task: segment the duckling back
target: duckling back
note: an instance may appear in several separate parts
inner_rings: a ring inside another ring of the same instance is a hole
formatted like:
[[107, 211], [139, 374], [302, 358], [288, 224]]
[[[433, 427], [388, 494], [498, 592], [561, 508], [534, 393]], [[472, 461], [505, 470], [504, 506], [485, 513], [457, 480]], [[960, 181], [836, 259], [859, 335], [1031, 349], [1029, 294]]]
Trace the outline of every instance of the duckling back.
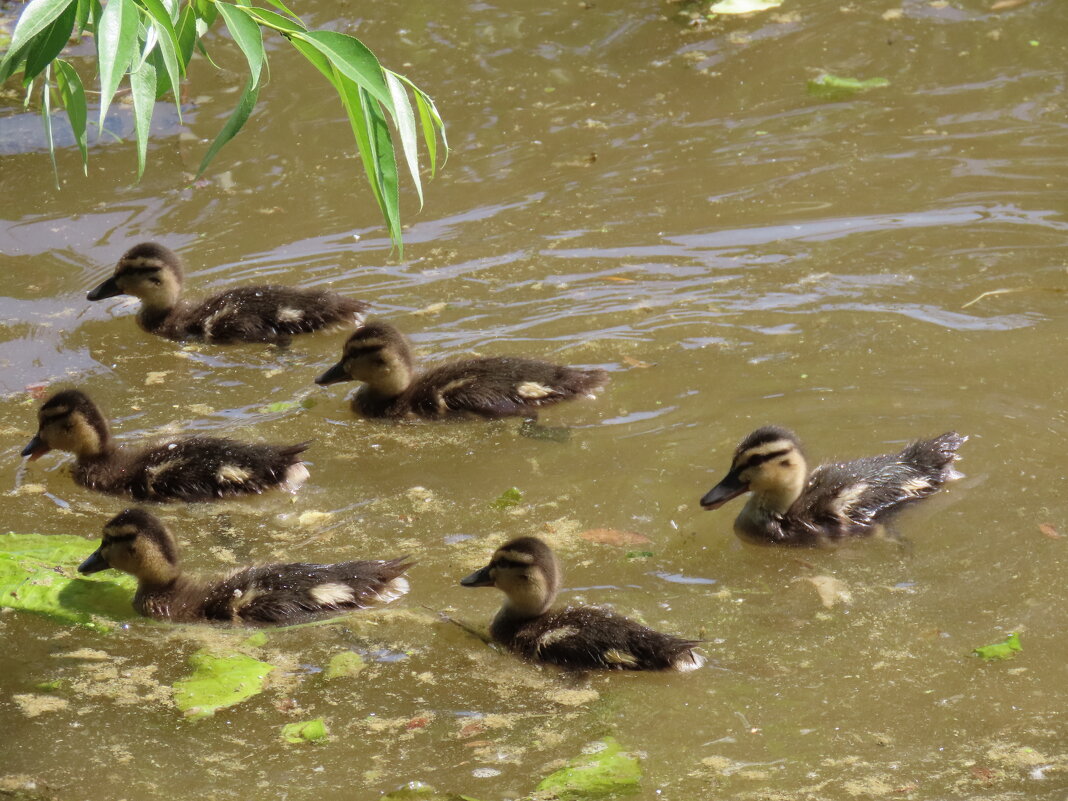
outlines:
[[871, 533], [909, 504], [932, 495], [947, 482], [963, 477], [953, 466], [958, 457], [957, 450], [968, 438], [953, 431], [935, 438], [911, 443], [899, 453], [870, 457], [849, 462], [823, 465], [813, 471], [802, 494], [781, 523], [784, 529], [794, 528], [831, 540]]
[[599, 607], [582, 606], [568, 608], [527, 621], [514, 621], [504, 616], [497, 617], [490, 629], [494, 639], [528, 660], [556, 665], [569, 670], [657, 670], [685, 672], [701, 668], [705, 663], [705, 658], [693, 649], [700, 643], [660, 632]]
[[328, 565], [296, 563], [251, 567], [240, 570], [208, 586], [198, 617], [210, 620], [241, 622], [249, 624], [294, 623], [363, 608], [378, 603], [387, 603], [407, 593], [410, 586], [403, 574], [411, 565], [403, 557], [386, 561], [354, 561]]

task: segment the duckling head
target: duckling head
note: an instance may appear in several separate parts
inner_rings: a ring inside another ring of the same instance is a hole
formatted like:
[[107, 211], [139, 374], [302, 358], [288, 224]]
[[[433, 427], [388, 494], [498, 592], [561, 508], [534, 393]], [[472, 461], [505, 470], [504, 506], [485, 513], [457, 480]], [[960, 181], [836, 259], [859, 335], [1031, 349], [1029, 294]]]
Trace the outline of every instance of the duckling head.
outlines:
[[342, 360], [315, 379], [315, 384], [326, 385], [351, 380], [366, 382], [375, 391], [390, 397], [401, 394], [412, 382], [413, 362], [409, 346], [403, 334], [393, 326], [381, 321], [369, 321], [349, 337], [344, 346]]
[[38, 413], [39, 430], [20, 454], [33, 461], [54, 449], [69, 451], [80, 457], [95, 456], [107, 450], [110, 442], [110, 434], [107, 421], [93, 401], [81, 391], [72, 389], [57, 392], [43, 404]]
[[180, 260], [176, 254], [164, 246], [156, 243], [141, 243], [128, 250], [120, 259], [113, 275], [87, 294], [87, 300], [94, 301], [125, 294], [139, 298], [146, 309], [163, 310], [174, 307], [181, 292], [183, 273]]
[[129, 508], [114, 517], [104, 526], [101, 544], [78, 568], [80, 573], [89, 574], [112, 568], [134, 575], [140, 583], [156, 586], [164, 585], [174, 580], [179, 574], [177, 549], [172, 536], [163, 524], [153, 515], [141, 509]]
[[749, 434], [736, 449], [729, 474], [700, 500], [702, 507], [708, 510], [716, 509], [728, 501], [746, 492], [753, 492], [756, 500], [761, 506], [781, 514], [785, 512], [800, 495], [804, 487], [808, 471], [798, 438], [789, 430], [776, 426], [765, 426]]
[[489, 564], [461, 580], [460, 585], [468, 587], [492, 586], [500, 589], [507, 597], [505, 607], [511, 616], [524, 618], [537, 617], [545, 613], [551, 606], [559, 589], [561, 574], [555, 555], [545, 543], [534, 537], [522, 537], [508, 542], [496, 550]]

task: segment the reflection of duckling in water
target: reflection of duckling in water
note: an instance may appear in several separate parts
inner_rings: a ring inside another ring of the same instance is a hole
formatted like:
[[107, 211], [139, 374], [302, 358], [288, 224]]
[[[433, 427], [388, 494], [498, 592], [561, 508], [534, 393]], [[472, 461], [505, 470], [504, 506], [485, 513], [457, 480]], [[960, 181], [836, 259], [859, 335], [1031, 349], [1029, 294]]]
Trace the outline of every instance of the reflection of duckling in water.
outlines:
[[126, 509], [105, 525], [100, 547], [79, 566], [79, 573], [88, 574], [111, 568], [132, 574], [139, 582], [132, 606], [144, 616], [176, 622], [218, 621], [249, 624], [293, 624], [362, 608], [377, 602], [387, 603], [405, 594], [409, 587], [403, 574], [410, 565], [403, 558], [386, 561], [355, 561], [326, 565], [297, 563], [267, 565], [241, 568], [224, 577], [209, 579], [191, 578], [179, 569], [176, 543], [168, 530], [156, 517], [140, 509]]
[[353, 410], [367, 417], [442, 419], [464, 417], [499, 418], [509, 416], [535, 416], [539, 408], [580, 396], [589, 397], [607, 382], [608, 376], [602, 369], [584, 370], [520, 357], [492, 357], [462, 360], [441, 366], [416, 375], [409, 345], [401, 332], [388, 323], [373, 320], [351, 335], [344, 346], [342, 359], [316, 379], [315, 383], [323, 385], [352, 380], [365, 382], [352, 399]]
[[125, 294], [139, 298], [142, 304], [137, 316], [138, 323], [145, 331], [174, 340], [192, 340], [218, 344], [249, 342], [287, 343], [292, 335], [342, 327], [349, 328], [359, 325], [368, 304], [326, 291], [274, 285], [238, 287], [196, 302], [180, 300], [184, 273], [178, 256], [166, 247], [153, 243], [142, 243], [128, 250], [119, 261], [112, 276], [88, 293], [87, 300], [94, 301]]
[[936, 492], [946, 482], [963, 476], [952, 465], [959, 458], [956, 451], [968, 438], [952, 431], [930, 440], [915, 441], [898, 453], [818, 466], [810, 474], [797, 437], [790, 430], [768, 425], [749, 434], [736, 449], [729, 474], [702, 498], [701, 505], [709, 511], [746, 492], [754, 493], [734, 522], [735, 532], [745, 540], [768, 544], [811, 545], [871, 534], [903, 506]]
[[528, 659], [578, 670], [595, 669], [618, 670], [671, 670], [685, 672], [704, 666], [705, 658], [693, 648], [698, 642], [661, 633], [604, 609], [590, 606], [570, 607], [554, 612], [549, 611], [559, 590], [561, 574], [555, 555], [546, 544], [534, 537], [523, 537], [511, 541], [497, 549], [488, 565], [463, 579], [461, 585], [471, 587], [494, 586], [506, 594], [506, 601], [493, 620], [490, 629], [492, 639]]
[[71, 473], [76, 483], [98, 492], [129, 496], [140, 501], [205, 501], [278, 489], [294, 491], [308, 478], [308, 471], [299, 457], [309, 443], [289, 445], [257, 444], [199, 436], [168, 441], [142, 448], [119, 448], [112, 441], [107, 421], [92, 400], [79, 390], [66, 390], [57, 393], [44, 403], [38, 413], [39, 431], [21, 453], [34, 461], [54, 448], [72, 452], [78, 457]]

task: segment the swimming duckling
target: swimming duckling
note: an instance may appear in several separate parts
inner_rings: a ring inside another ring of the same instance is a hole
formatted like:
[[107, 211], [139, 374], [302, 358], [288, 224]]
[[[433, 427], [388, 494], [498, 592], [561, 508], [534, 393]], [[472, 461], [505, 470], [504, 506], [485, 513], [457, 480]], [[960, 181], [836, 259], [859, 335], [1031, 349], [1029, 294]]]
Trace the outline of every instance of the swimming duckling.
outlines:
[[882, 455], [849, 462], [821, 465], [809, 473], [798, 438], [790, 430], [768, 425], [749, 434], [736, 449], [729, 474], [700, 500], [703, 507], [711, 511], [744, 492], [754, 493], [734, 522], [735, 532], [743, 539], [764, 544], [811, 545], [871, 534], [903, 506], [936, 492], [945, 482], [963, 477], [952, 465], [959, 458], [956, 451], [968, 438], [951, 431], [933, 439], [915, 441], [896, 454]]
[[491, 623], [490, 634], [494, 640], [529, 660], [554, 664], [568, 669], [645, 670], [671, 670], [684, 672], [704, 666], [705, 658], [693, 648], [699, 642], [661, 633], [604, 609], [590, 606], [570, 607], [554, 612], [549, 612], [560, 586], [561, 572], [554, 554], [545, 543], [534, 537], [520, 537], [498, 548], [488, 565], [461, 580], [461, 585], [469, 587], [495, 586], [508, 597]]
[[134, 508], [124, 510], [104, 526], [101, 544], [78, 568], [80, 573], [89, 574], [111, 568], [136, 576], [139, 585], [132, 604], [141, 615], [174, 622], [218, 621], [248, 624], [291, 624], [363, 608], [375, 602], [387, 603], [407, 593], [410, 585], [402, 573], [412, 565], [401, 558], [385, 561], [354, 561], [327, 565], [298, 563], [265, 565], [238, 569], [226, 576], [208, 579], [189, 577], [180, 571], [174, 537], [153, 514]]
[[72, 452], [78, 457], [71, 473], [76, 483], [98, 492], [130, 496], [137, 501], [207, 501], [279, 488], [294, 492], [310, 475], [299, 456], [310, 443], [287, 445], [254, 444], [225, 439], [198, 436], [168, 441], [142, 448], [120, 448], [112, 442], [108, 424], [101, 412], [89, 397], [79, 390], [64, 390], [53, 395], [39, 409], [39, 430], [21, 453], [34, 461], [54, 448]]
[[353, 410], [368, 417], [399, 419], [409, 417], [440, 419], [463, 417], [497, 418], [516, 415], [535, 416], [538, 408], [580, 396], [593, 397], [593, 392], [607, 383], [608, 375], [602, 369], [584, 370], [518, 357], [492, 357], [463, 360], [432, 369], [419, 375], [414, 375], [414, 362], [406, 337], [393, 326], [381, 321], [372, 321], [353, 333], [345, 343], [342, 360], [315, 379], [315, 384], [324, 385], [351, 380], [365, 382], [352, 399]]
[[358, 326], [368, 304], [327, 291], [275, 285], [239, 287], [196, 302], [180, 300], [184, 272], [179, 257], [166, 247], [155, 243], [141, 243], [128, 250], [119, 260], [114, 275], [89, 292], [86, 299], [95, 301], [123, 294], [133, 295], [142, 301], [136, 320], [145, 331], [174, 340], [192, 340], [218, 344], [245, 342], [287, 343], [292, 335], [329, 328]]

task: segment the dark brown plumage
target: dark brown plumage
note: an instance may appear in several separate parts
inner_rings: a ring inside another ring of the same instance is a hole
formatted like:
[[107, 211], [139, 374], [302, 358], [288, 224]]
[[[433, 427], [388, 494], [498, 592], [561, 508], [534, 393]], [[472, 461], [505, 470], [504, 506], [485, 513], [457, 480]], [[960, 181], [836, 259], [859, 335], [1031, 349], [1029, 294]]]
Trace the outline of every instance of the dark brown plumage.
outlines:
[[531, 661], [548, 663], [575, 670], [664, 670], [687, 671], [701, 667], [706, 659], [693, 648], [699, 643], [659, 632], [605, 609], [587, 606], [570, 607], [554, 612], [549, 611], [558, 592], [561, 576], [559, 566], [551, 549], [536, 537], [523, 537], [511, 541], [497, 549], [488, 565], [463, 579], [460, 584], [470, 587], [493, 586], [503, 591], [508, 598], [490, 625], [493, 640]]
[[132, 602], [141, 615], [174, 622], [227, 622], [245, 624], [290, 624], [337, 614], [396, 599], [408, 591], [408, 583], [403, 574], [411, 565], [402, 558], [385, 561], [354, 561], [327, 565], [296, 563], [245, 567], [219, 578], [193, 578], [180, 572], [177, 549], [171, 534], [156, 517], [140, 509], [126, 509], [105, 525], [100, 547], [78, 567], [80, 572], [88, 575], [111, 567], [136, 576], [139, 586]]
[[78, 457], [71, 474], [77, 483], [97, 492], [129, 496], [138, 501], [205, 501], [278, 489], [295, 491], [309, 475], [299, 456], [310, 443], [288, 445], [257, 444], [200, 436], [166, 441], [143, 448], [120, 448], [112, 442], [108, 423], [92, 400], [80, 390], [66, 390], [54, 394], [39, 410], [39, 430], [21, 454], [33, 461], [54, 448], [72, 452]]
[[315, 383], [323, 385], [352, 380], [365, 382], [352, 399], [353, 410], [367, 417], [400, 419], [407, 418], [443, 419], [469, 417], [496, 418], [511, 416], [535, 416], [539, 408], [577, 397], [589, 397], [607, 382], [608, 376], [602, 369], [585, 370], [519, 357], [494, 357], [462, 360], [415, 375], [414, 363], [407, 340], [396, 328], [386, 322], [372, 321], [351, 335], [345, 345], [341, 361], [318, 377]]
[[191, 340], [219, 344], [231, 344], [243, 342], [287, 343], [293, 335], [333, 328], [358, 326], [368, 304], [327, 291], [275, 285], [239, 287], [193, 303], [180, 299], [183, 281], [183, 270], [178, 256], [167, 248], [155, 243], [142, 243], [128, 250], [117, 264], [114, 275], [88, 293], [87, 300], [95, 301], [123, 294], [137, 296], [143, 303], [137, 317], [139, 325], [148, 332], [174, 340]]
[[951, 431], [934, 439], [915, 441], [898, 453], [865, 458], [849, 462], [821, 465], [809, 474], [798, 438], [787, 429], [769, 425], [753, 432], [737, 447], [729, 474], [702, 498], [702, 507], [711, 510], [747, 491], [754, 493], [735, 521], [735, 531], [741, 538], [759, 543], [812, 545], [872, 534], [906, 505], [932, 494], [946, 482], [962, 477], [952, 466], [958, 458], [956, 451], [968, 438]]

